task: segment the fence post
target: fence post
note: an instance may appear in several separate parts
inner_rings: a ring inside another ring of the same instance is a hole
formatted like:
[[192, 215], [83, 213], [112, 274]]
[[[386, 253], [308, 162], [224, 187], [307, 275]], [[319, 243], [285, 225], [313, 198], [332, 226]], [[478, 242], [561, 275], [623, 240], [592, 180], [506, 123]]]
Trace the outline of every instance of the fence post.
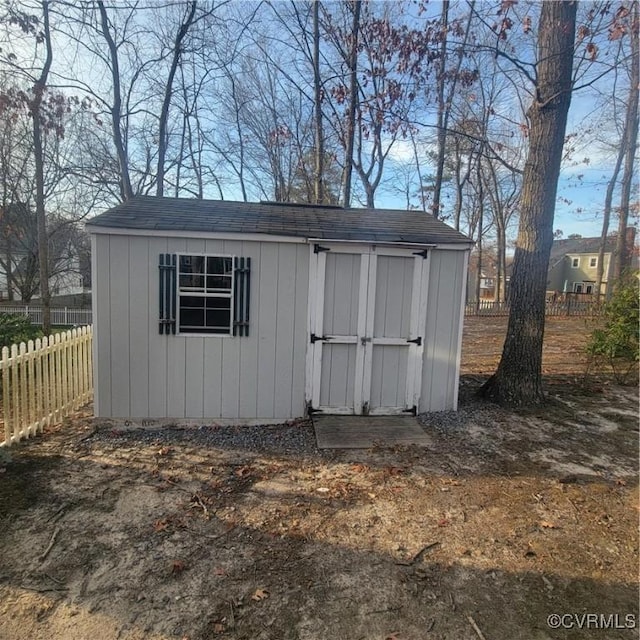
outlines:
[[65, 305], [64, 310], [64, 323], [63, 323], [66, 327], [69, 323], [68, 320], [68, 309]]
[[6, 346], [2, 348], [2, 357], [1, 361], [2, 371], [2, 410], [4, 421], [5, 442], [10, 444], [13, 428], [13, 424], [11, 412], [11, 398], [10, 369], [11, 365], [9, 348]]

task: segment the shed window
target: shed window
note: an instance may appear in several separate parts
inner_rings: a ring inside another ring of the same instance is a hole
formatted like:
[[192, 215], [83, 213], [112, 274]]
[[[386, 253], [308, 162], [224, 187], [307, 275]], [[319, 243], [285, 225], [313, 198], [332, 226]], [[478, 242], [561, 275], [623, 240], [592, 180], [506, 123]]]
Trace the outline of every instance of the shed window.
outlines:
[[579, 257], [575, 257], [573, 258], [572, 259], [572, 268], [578, 268], [580, 265], [580, 259]]
[[218, 255], [159, 254], [159, 334], [195, 334], [249, 336], [250, 277], [251, 267], [251, 258]]
[[228, 256], [180, 255], [178, 262], [178, 328], [180, 333], [231, 334], [232, 330], [233, 288], [233, 258]]

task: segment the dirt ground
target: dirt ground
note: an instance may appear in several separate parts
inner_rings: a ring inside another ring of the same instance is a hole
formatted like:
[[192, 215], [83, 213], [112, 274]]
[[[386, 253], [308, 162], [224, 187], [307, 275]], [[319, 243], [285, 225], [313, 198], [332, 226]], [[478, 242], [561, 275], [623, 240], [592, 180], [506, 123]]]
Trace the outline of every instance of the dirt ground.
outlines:
[[212, 638], [294, 640], [475, 640], [624, 639], [637, 637], [638, 608], [638, 388], [619, 387], [601, 379], [585, 378], [581, 347], [588, 331], [582, 319], [550, 319], [546, 332], [545, 371], [548, 375], [549, 405], [539, 411], [515, 413], [475, 401], [473, 391], [498, 360], [506, 320], [478, 317], [466, 320], [460, 412], [422, 416], [433, 446], [326, 453], [314, 450], [312, 429], [306, 422], [268, 429], [260, 447], [242, 446], [248, 432], [240, 430], [128, 432], [92, 428], [87, 410], [56, 429], [11, 449], [12, 459], [0, 475], [0, 640], [203, 640]]

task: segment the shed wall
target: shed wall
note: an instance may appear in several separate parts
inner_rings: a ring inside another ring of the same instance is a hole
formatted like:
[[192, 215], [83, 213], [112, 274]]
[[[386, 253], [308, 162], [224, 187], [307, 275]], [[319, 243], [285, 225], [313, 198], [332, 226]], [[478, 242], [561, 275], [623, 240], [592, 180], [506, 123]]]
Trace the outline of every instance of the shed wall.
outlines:
[[[307, 337], [307, 315], [309, 248], [306, 244], [96, 234], [92, 236], [93, 248], [93, 308], [95, 327], [95, 415], [99, 417], [126, 418], [241, 418], [286, 419], [304, 415], [305, 354]], [[160, 335], [158, 329], [159, 253], [220, 253], [252, 258], [250, 335], [246, 337]]]
[[419, 408], [420, 412], [452, 410], [457, 408], [458, 369], [459, 348], [462, 329], [462, 299], [466, 278], [466, 263], [467, 251], [448, 251], [435, 249], [430, 252], [430, 260], [426, 328], [425, 334], [421, 394]]

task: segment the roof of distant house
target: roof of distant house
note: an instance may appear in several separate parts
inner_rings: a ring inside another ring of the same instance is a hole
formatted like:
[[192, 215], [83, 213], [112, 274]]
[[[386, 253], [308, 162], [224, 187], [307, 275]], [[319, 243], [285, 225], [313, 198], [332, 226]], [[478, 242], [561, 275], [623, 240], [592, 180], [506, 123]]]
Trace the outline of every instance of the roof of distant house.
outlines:
[[107, 233], [109, 228], [175, 232], [205, 232], [244, 233], [299, 237], [330, 240], [349, 240], [371, 242], [434, 244], [472, 244], [469, 238], [427, 213], [416, 211], [381, 209], [364, 209], [327, 206], [264, 202], [260, 203], [140, 196], [127, 201], [88, 221], [87, 226], [93, 231]]
[[[583, 237], [581, 238], [571, 238], [554, 240], [551, 252], [551, 261], [558, 259], [567, 254], [598, 254], [601, 240], [601, 237]], [[610, 236], [606, 238], [605, 253], [611, 253], [614, 249], [616, 240], [615, 236]]]

